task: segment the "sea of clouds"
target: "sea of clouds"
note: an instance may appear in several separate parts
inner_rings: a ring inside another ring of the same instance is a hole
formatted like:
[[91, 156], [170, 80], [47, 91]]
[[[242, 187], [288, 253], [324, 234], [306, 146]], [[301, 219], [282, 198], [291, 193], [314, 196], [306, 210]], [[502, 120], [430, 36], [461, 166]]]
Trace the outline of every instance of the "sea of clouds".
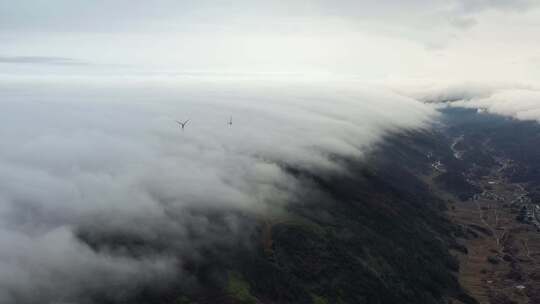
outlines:
[[443, 106], [468, 108], [477, 109], [481, 112], [485, 112], [509, 117], [520, 120], [536, 121], [540, 123], [540, 87], [530, 84], [502, 83], [465, 83], [439, 84], [401, 88], [396, 90], [404, 95], [412, 97], [422, 102], [438, 104]]
[[[292, 167], [316, 174], [344, 174], [347, 170], [335, 159], [344, 158], [360, 159], [388, 134], [404, 130], [427, 128], [438, 114], [433, 106], [385, 90], [365, 88], [354, 83], [310, 82], [278, 80], [230, 80], [193, 77], [135, 79], [131, 78], [99, 79], [49, 77], [45, 79], [1, 78], [0, 83], [0, 249], [0, 303], [64, 302], [83, 303], [90, 301], [86, 295], [106, 291], [116, 298], [146, 284], [182, 278], [182, 255], [197, 259], [197, 250], [208, 243], [235, 242], [244, 238], [246, 224], [239, 218], [241, 213], [267, 215], [292, 202], [303, 186], [284, 168]], [[137, 250], [122, 248], [121, 241], [125, 235], [144, 244]], [[182, 132], [175, 120], [191, 120]], [[96, 246], [111, 239], [113, 246]]]

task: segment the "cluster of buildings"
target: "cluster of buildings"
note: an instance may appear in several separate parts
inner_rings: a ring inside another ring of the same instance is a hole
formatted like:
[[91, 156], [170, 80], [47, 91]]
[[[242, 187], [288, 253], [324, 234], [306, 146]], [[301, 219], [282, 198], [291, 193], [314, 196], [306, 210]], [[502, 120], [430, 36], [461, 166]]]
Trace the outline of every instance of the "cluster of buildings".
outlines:
[[525, 223], [533, 225], [537, 228], [538, 231], [540, 231], [540, 205], [536, 204], [523, 204], [521, 208], [517, 217], [517, 220], [522, 222]]
[[482, 199], [498, 201], [503, 202], [505, 201], [504, 197], [501, 196], [496, 194], [496, 193], [489, 191], [484, 191], [481, 193], [476, 194], [473, 196], [473, 200], [477, 200]]

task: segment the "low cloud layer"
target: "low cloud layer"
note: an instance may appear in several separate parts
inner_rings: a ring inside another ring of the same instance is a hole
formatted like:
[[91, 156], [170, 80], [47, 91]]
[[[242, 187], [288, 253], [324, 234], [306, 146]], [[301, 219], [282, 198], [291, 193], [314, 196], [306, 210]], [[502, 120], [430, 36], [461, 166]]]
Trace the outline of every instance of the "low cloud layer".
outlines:
[[81, 62], [71, 58], [61, 57], [37, 56], [0, 56], [0, 63], [26, 64], [38, 64], [61, 65], [80, 65], [85, 64]]
[[540, 123], [540, 91], [535, 90], [517, 89], [512, 89], [493, 93], [487, 97], [473, 98], [467, 101], [463, 101], [463, 100], [452, 103], [452, 106], [458, 106], [470, 108], [476, 108], [482, 111], [486, 111], [490, 113], [512, 117], [521, 120], [534, 120]]
[[[209, 244], [244, 244], [251, 225], [240, 218], [241, 213], [269, 215], [294, 202], [297, 194], [303, 191], [298, 180], [284, 170], [285, 165], [321, 174], [341, 174], [346, 172], [335, 159], [346, 157], [360, 158], [388, 133], [406, 129], [427, 127], [437, 114], [432, 107], [386, 91], [359, 88], [354, 85], [273, 81], [231, 81], [180, 79], [173, 81], [145, 81], [125, 79], [105, 82], [92, 79], [64, 80], [50, 78], [46, 81], [3, 79], [0, 85], [2, 94], [0, 168], [0, 245], [3, 249], [0, 253], [0, 303], [26, 303], [60, 301], [81, 303], [106, 290], [111, 299], [120, 299], [132, 289], [157, 282], [162, 285], [177, 277], [189, 284], [193, 279], [182, 273], [183, 258], [197, 260], [200, 256], [198, 250]], [[178, 120], [191, 120], [182, 132], [174, 121]]]
[[402, 89], [398, 91], [405, 95], [410, 96], [427, 103], [431, 103], [442, 104], [446, 106], [478, 109], [480, 111], [510, 117], [521, 120], [530, 120], [540, 122], [540, 89], [533, 85], [517, 84], [477, 84], [430, 85], [423, 87], [417, 87], [414, 89]]

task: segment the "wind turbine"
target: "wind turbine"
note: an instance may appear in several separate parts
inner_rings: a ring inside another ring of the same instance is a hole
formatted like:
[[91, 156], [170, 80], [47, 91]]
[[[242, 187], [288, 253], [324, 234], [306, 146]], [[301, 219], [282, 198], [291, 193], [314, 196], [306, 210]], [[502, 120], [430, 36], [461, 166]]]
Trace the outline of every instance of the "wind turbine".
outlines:
[[189, 121], [189, 119], [183, 122], [176, 120], [177, 124], [178, 122], [179, 128], [183, 129], [182, 130], [182, 132]]

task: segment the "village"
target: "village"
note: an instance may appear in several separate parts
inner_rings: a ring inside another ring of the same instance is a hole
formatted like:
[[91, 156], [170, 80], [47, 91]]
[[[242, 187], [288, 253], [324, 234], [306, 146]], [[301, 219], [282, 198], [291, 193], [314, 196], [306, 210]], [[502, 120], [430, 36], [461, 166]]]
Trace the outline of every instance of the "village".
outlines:
[[[455, 252], [460, 261], [459, 281], [481, 303], [538, 303], [540, 286], [540, 203], [531, 200], [523, 184], [510, 182], [507, 173], [512, 172], [514, 164], [512, 160], [495, 156], [496, 164], [489, 173], [480, 177], [472, 170], [466, 173], [466, 181], [482, 190], [467, 201], [456, 200], [452, 205], [449, 214], [451, 220], [464, 230], [464, 235], [460, 240], [468, 250], [465, 254]], [[444, 171], [444, 165], [435, 161], [432, 165], [435, 171]]]

